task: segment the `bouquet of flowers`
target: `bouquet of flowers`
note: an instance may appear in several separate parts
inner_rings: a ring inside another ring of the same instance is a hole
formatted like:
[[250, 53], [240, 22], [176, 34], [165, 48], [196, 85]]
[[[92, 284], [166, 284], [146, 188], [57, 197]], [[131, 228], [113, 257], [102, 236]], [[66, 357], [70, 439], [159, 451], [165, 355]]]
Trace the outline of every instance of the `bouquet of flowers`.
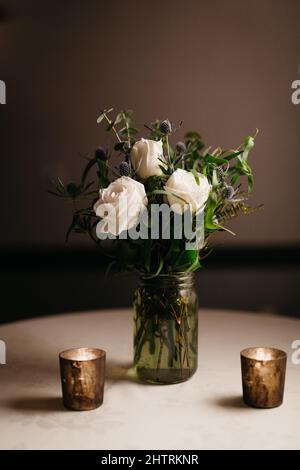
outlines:
[[[74, 212], [72, 221], [67, 233], [67, 240], [71, 233], [88, 234], [98, 246], [105, 245], [104, 239], [109, 238], [113, 240], [108, 249], [108, 254], [112, 259], [110, 266], [122, 270], [133, 270], [148, 276], [174, 272], [194, 272], [201, 266], [201, 260], [209, 253], [211, 235], [224, 230], [234, 235], [226, 226], [227, 221], [241, 214], [248, 214], [254, 210], [246, 203], [253, 186], [253, 174], [248, 162], [249, 152], [254, 145], [254, 136], [248, 136], [238, 148], [229, 150], [205, 148], [201, 135], [196, 132], [188, 132], [185, 136], [185, 141], [171, 145], [170, 139], [177, 130], [169, 120], [157, 121], [145, 126], [150, 134], [148, 139], [142, 138], [137, 141], [138, 130], [132, 125], [132, 111], [119, 112], [114, 119], [110, 118], [113, 108], [102, 111], [96, 122], [100, 123], [106, 122], [106, 131], [115, 133], [116, 141], [112, 151], [105, 150], [102, 146], [96, 149], [94, 157], [87, 157], [87, 163], [82, 174], [80, 183], [65, 184], [59, 179], [52, 193], [62, 198], [67, 198], [73, 202]], [[187, 240], [183, 232], [176, 236], [172, 232], [172, 214], [182, 214], [187, 211], [192, 219], [201, 214], [204, 218], [201, 228], [201, 244], [194, 249], [185, 249]], [[149, 231], [152, 205], [168, 204], [171, 210], [168, 229], [169, 237], [164, 236], [164, 226], [159, 228], [155, 238], [145, 234], [145, 229], [139, 236], [131, 237], [130, 230], [145, 221]], [[120, 161], [117, 167], [110, 165], [114, 153]], [[93, 169], [97, 169], [94, 181], [87, 181]], [[242, 188], [241, 177], [246, 178], [246, 188]], [[148, 211], [148, 220], [140, 216]], [[102, 220], [99, 225], [99, 216]]]
[[[241, 214], [247, 214], [253, 211], [247, 202], [253, 186], [253, 175], [248, 161], [249, 151], [253, 148], [256, 135], [246, 137], [241, 145], [234, 149], [227, 149], [206, 147], [199, 132], [186, 132], [185, 139], [172, 145], [171, 140], [177, 129], [175, 125], [167, 119], [159, 120], [145, 126], [150, 138], [137, 138], [138, 131], [132, 123], [132, 111], [122, 111], [112, 117], [113, 109], [104, 109], [96, 122], [107, 125], [105, 130], [114, 134], [115, 142], [111, 151], [98, 147], [92, 157], [88, 157], [79, 183], [64, 184], [59, 178], [53, 193], [61, 198], [67, 198], [73, 203], [74, 211], [72, 222], [67, 232], [67, 239], [71, 233], [88, 234], [110, 257], [109, 269], [138, 271], [144, 279], [135, 296], [135, 363], [140, 377], [152, 382], [171, 383], [187, 379], [197, 368], [197, 303], [188, 274], [200, 268], [202, 259], [209, 254], [211, 237], [218, 231], [232, 232], [226, 227], [227, 221]], [[93, 172], [94, 178], [89, 180]]]

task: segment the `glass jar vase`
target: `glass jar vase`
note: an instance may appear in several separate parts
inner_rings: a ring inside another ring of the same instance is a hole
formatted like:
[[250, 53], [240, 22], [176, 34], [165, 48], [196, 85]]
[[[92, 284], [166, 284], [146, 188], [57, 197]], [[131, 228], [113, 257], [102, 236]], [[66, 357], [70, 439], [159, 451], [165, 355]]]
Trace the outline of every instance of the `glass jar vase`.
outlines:
[[188, 380], [194, 373], [197, 368], [198, 338], [198, 301], [194, 286], [192, 273], [176, 273], [142, 278], [139, 286], [136, 290], [134, 298], [134, 365], [138, 378], [147, 382], [161, 384], [171, 384]]

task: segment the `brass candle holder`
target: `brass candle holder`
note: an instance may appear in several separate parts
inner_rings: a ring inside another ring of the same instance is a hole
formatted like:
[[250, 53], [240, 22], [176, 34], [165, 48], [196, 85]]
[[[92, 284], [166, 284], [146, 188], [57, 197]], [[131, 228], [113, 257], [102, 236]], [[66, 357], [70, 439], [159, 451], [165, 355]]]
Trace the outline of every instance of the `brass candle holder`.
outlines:
[[245, 403], [250, 406], [258, 408], [271, 408], [280, 406], [283, 400], [286, 367], [287, 355], [284, 351], [269, 347], [254, 347], [245, 349], [241, 353], [241, 361], [243, 392], [243, 398]]
[[80, 411], [92, 410], [102, 405], [103, 399], [105, 371], [106, 352], [102, 350], [94, 348], [76, 348], [64, 351], [59, 354], [61, 378], [64, 406], [72, 410]]

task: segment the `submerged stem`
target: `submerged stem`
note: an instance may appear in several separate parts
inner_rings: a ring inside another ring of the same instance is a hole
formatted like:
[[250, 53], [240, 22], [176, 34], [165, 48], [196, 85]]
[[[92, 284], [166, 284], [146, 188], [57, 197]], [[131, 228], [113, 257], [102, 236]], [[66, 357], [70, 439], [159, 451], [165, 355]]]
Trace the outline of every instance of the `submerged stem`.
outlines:
[[160, 341], [160, 348], [158, 358], [156, 370], [156, 376], [158, 382], [160, 369], [161, 363], [162, 354], [163, 346], [163, 338], [161, 334]]

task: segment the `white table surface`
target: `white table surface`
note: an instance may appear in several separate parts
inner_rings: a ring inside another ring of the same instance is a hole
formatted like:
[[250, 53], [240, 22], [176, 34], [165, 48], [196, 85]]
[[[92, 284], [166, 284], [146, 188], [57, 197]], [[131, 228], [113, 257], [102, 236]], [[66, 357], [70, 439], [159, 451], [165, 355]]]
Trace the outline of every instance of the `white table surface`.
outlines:
[[[197, 373], [187, 382], [170, 386], [147, 385], [137, 383], [130, 368], [132, 357], [132, 318], [130, 310], [67, 314], [9, 324], [0, 327], [0, 338], [7, 344], [7, 365], [0, 365], [0, 449], [264, 449], [300, 449], [300, 365], [293, 365], [291, 361], [291, 343], [296, 339], [300, 339], [300, 320], [268, 315], [214, 311], [199, 311], [199, 367]], [[58, 354], [62, 349], [89, 345], [107, 350], [107, 376], [103, 406], [94, 411], [74, 412], [65, 410], [62, 405], [58, 361]], [[241, 400], [241, 380], [239, 352], [244, 347], [266, 345], [282, 348], [288, 352], [288, 361], [284, 404], [279, 408], [264, 410], [246, 407]]]

